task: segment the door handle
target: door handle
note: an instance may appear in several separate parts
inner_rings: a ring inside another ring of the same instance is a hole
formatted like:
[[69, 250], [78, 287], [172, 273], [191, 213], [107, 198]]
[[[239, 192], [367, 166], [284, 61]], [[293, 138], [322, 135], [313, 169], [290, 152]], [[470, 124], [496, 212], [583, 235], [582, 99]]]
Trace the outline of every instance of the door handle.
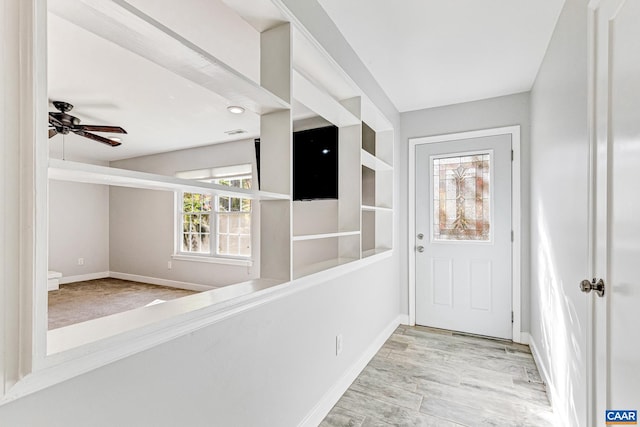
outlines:
[[605, 292], [605, 284], [602, 278], [597, 281], [596, 282], [596, 278], [594, 278], [590, 281], [586, 279], [580, 282], [580, 288], [582, 292], [588, 293], [592, 290], [596, 292], [599, 297], [603, 297]]
[[420, 253], [424, 252], [425, 249], [424, 246], [417, 246], [416, 250], [418, 250], [416, 251]]

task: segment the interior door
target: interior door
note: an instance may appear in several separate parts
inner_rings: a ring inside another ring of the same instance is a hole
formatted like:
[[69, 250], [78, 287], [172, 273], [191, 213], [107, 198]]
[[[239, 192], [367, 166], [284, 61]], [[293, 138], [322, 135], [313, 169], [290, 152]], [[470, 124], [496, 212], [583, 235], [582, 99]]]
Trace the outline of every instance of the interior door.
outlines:
[[594, 308], [593, 372], [592, 395], [594, 411], [591, 415], [594, 425], [606, 425], [605, 410], [640, 410], [640, 301], [640, 193], [637, 188], [640, 181], [640, 20], [640, 3], [636, 0], [604, 0], [591, 3], [590, 38], [593, 50], [592, 58], [594, 119], [592, 132], [595, 142], [595, 196], [594, 200], [595, 224], [595, 276], [604, 280], [605, 292], [602, 298], [589, 294]]
[[512, 338], [511, 229], [511, 136], [507, 134], [454, 141], [416, 145], [415, 162], [416, 180], [415, 191], [416, 244], [415, 267], [416, 289], [416, 324], [508, 339]]

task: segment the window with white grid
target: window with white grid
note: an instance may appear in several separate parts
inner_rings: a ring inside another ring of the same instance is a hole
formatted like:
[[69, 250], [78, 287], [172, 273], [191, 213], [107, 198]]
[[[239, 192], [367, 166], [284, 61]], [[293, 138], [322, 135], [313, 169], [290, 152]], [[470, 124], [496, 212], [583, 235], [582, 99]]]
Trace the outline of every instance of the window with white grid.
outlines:
[[[249, 258], [251, 254], [251, 200], [242, 197], [214, 196], [200, 193], [182, 192], [180, 197], [179, 210], [180, 219], [178, 253], [194, 255]], [[201, 180], [227, 186], [247, 189], [251, 189], [251, 175], [239, 176]]]

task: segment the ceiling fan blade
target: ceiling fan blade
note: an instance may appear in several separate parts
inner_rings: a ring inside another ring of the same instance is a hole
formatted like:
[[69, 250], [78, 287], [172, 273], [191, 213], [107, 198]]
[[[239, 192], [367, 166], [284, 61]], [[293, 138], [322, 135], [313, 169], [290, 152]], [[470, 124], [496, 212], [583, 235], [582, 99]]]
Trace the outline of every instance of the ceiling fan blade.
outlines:
[[111, 133], [116, 133], [127, 134], [127, 132], [122, 128], [118, 126], [112, 126], [90, 125], [80, 125], [76, 128], [82, 131], [104, 132]]
[[114, 147], [121, 145], [121, 142], [117, 141], [114, 141], [104, 137], [87, 132], [80, 130], [74, 130], [73, 132], [80, 136], [82, 136]]
[[56, 129], [54, 128], [52, 128], [48, 130], [48, 137], [51, 138], [57, 134], [58, 133]]

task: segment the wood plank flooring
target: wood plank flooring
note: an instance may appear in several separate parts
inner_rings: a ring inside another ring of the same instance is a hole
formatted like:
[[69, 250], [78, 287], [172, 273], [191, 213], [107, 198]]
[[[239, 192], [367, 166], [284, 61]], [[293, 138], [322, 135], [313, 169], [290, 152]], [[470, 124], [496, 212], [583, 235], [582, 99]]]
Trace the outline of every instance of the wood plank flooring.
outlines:
[[556, 426], [546, 393], [528, 346], [454, 333], [447, 331], [421, 327], [400, 326], [345, 393], [320, 425], [322, 427], [421, 426], [518, 426], [537, 427]]

